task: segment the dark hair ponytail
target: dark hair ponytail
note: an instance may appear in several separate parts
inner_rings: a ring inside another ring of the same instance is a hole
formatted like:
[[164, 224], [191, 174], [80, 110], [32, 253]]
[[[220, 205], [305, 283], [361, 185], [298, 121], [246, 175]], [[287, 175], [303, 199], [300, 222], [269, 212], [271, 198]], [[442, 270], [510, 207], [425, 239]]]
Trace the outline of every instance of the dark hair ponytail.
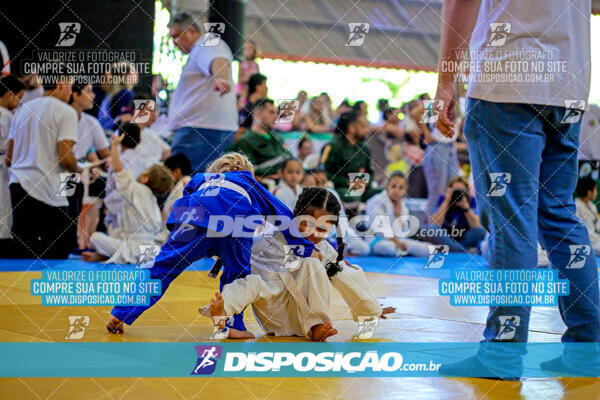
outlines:
[[336, 197], [330, 190], [319, 187], [306, 187], [300, 194], [293, 212], [294, 216], [305, 215], [316, 209], [321, 209], [337, 217], [335, 224], [336, 233], [337, 251], [338, 255], [335, 263], [329, 262], [326, 266], [328, 276], [332, 277], [343, 268], [339, 264], [343, 259], [345, 244], [344, 244], [341, 230], [339, 226], [339, 218], [341, 206]]

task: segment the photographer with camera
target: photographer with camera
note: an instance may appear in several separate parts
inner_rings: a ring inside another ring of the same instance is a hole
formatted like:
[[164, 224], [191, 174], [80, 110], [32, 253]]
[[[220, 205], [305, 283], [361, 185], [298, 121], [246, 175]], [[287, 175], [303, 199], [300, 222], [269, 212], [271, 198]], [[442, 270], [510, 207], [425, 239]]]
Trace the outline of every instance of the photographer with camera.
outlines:
[[431, 220], [432, 224], [427, 226], [420, 231], [419, 235], [421, 239], [435, 244], [448, 246], [450, 252], [466, 252], [473, 248], [477, 248], [486, 236], [486, 230], [482, 227], [478, 216], [476, 212], [476, 203], [474, 198], [469, 195], [467, 181], [462, 177], [457, 176], [451, 179], [445, 190], [445, 194], [439, 198], [437, 210], [433, 215]]

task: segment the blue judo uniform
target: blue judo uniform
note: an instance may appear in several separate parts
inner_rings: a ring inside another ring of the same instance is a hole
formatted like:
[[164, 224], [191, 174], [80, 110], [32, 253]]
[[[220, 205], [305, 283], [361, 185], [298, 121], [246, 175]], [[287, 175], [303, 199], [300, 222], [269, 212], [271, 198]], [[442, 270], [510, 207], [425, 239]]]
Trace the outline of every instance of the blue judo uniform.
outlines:
[[[184, 189], [183, 197], [177, 200], [167, 221], [170, 235], [150, 269], [151, 279], [161, 279], [162, 291], [160, 295], [151, 297], [149, 306], [117, 306], [112, 309], [111, 314], [126, 324], [131, 324], [145, 311], [152, 306], [162, 297], [172, 281], [180, 275], [189, 265], [202, 258], [216, 256], [221, 258], [224, 268], [220, 280], [220, 288], [236, 279], [245, 277], [251, 272], [250, 261], [253, 228], [261, 223], [262, 217], [270, 216], [283, 216], [292, 219], [293, 215], [289, 208], [276, 198], [254, 179], [249, 171], [238, 171], [219, 174], [196, 174]], [[280, 229], [290, 246], [303, 246], [297, 256], [308, 257], [314, 248], [314, 244], [299, 236], [294, 224], [290, 224], [290, 228]], [[234, 316], [233, 328], [245, 330], [242, 313]], [[242, 224], [244, 218], [246, 223]]]

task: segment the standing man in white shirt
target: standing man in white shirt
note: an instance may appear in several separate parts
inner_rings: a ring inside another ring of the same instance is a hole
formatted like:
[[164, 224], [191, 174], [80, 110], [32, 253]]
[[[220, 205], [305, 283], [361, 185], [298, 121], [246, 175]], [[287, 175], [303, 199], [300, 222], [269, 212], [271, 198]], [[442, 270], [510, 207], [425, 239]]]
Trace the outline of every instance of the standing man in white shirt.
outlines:
[[[453, 136], [454, 123], [451, 118], [455, 94], [456, 66], [465, 61], [460, 55], [469, 53], [469, 83], [464, 131], [467, 140], [482, 223], [490, 233], [490, 270], [534, 269], [537, 265], [537, 243], [539, 239], [559, 277], [568, 281], [569, 294], [557, 296], [559, 311], [567, 328], [562, 337], [564, 352], [560, 357], [541, 363], [543, 370], [586, 376], [599, 374], [600, 304], [597, 267], [585, 225], [577, 218], [573, 194], [577, 181], [577, 153], [582, 115], [589, 95], [591, 67], [590, 30], [591, 0], [560, 1], [530, 0], [526, 3], [514, 0], [448, 0], [444, 3], [437, 100], [442, 102], [436, 127], [447, 137]], [[442, 366], [439, 373], [457, 376], [476, 376], [518, 379], [523, 371], [522, 359], [526, 351], [531, 305], [515, 303], [490, 307], [482, 344], [477, 355], [461, 362]], [[575, 350], [576, 346], [571, 342], [587, 342], [583, 351]]]
[[232, 52], [226, 43], [214, 33], [201, 33], [200, 28], [188, 12], [173, 15], [169, 24], [170, 35], [177, 47], [185, 54], [190, 54], [187, 63], [183, 68], [178, 85], [171, 96], [168, 113], [169, 119], [169, 129], [175, 132], [172, 144], [172, 154], [183, 153], [189, 158], [194, 172], [203, 172], [212, 161], [222, 155], [233, 139], [237, 126], [237, 111], [235, 94], [232, 90], [233, 84], [231, 73]]
[[12, 233], [13, 237], [12, 244], [0, 247], [0, 257], [23, 258], [50, 258], [57, 259], [66, 258], [75, 247], [77, 221], [68, 212], [68, 197], [74, 190], [68, 179], [71, 175], [81, 173], [72, 149], [77, 140], [77, 112], [67, 104], [71, 95], [73, 80], [72, 76], [57, 75], [53, 83], [44, 83], [46, 95], [23, 104], [14, 116], [9, 135], [7, 158], [11, 161], [9, 186], [13, 211]]

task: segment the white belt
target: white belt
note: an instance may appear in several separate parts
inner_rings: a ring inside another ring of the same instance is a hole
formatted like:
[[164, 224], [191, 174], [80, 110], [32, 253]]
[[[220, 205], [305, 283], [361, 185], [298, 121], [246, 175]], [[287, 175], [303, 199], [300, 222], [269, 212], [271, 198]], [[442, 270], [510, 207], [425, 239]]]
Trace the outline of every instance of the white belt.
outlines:
[[220, 187], [229, 189], [234, 191], [240, 194], [246, 198], [251, 203], [252, 203], [251, 199], [247, 191], [239, 185], [234, 183], [230, 181], [220, 179], [218, 180], [211, 180], [203, 183], [198, 189], [198, 191], [210, 187]]

